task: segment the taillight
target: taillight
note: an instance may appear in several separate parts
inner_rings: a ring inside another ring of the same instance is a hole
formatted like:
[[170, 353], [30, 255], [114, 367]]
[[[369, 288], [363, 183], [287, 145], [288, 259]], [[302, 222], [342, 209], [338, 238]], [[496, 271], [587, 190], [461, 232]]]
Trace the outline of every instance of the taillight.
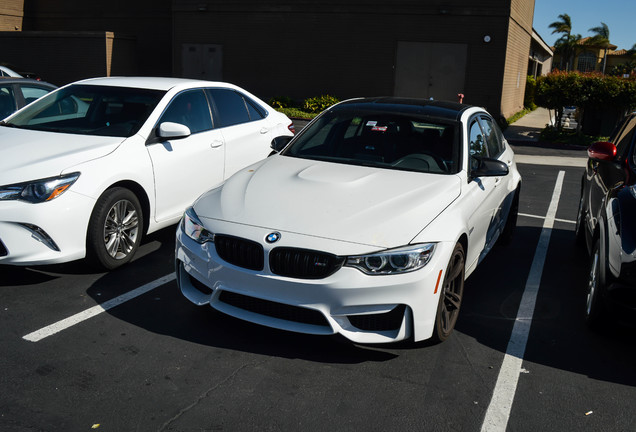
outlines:
[[295, 134], [295, 127], [293, 123], [294, 122], [290, 122], [290, 124], [288, 126], [288, 130], [293, 134]]

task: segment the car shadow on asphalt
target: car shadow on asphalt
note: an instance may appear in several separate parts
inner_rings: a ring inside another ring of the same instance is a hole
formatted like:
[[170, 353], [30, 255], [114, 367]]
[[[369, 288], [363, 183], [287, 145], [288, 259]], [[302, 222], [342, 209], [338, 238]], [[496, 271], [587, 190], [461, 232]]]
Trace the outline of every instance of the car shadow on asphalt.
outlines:
[[[636, 333], [634, 326], [610, 321], [600, 331], [592, 332], [586, 328], [583, 317], [587, 271], [587, 256], [575, 246], [572, 229], [554, 229], [552, 235], [536, 305], [530, 337], [524, 358], [528, 361], [589, 376], [595, 379], [636, 386], [636, 373], [633, 369], [633, 359], [636, 355]], [[405, 350], [439, 350], [444, 344], [436, 345], [427, 341], [416, 343], [407, 342], [385, 345], [365, 345], [353, 344], [339, 337], [303, 335], [260, 326], [227, 316], [208, 307], [196, 307], [182, 296], [172, 281], [108, 311], [113, 316], [130, 325], [199, 345], [287, 358], [300, 358], [316, 362], [353, 364], [365, 362], [385, 362], [400, 356]], [[463, 305], [455, 331], [474, 339], [487, 348], [505, 353], [541, 228], [529, 226], [519, 226], [511, 246], [496, 246], [466, 282]], [[108, 273], [98, 274], [98, 278], [85, 292], [99, 304], [173, 272], [174, 252], [174, 228], [169, 228], [149, 236], [132, 263]], [[62, 265], [33, 268], [10, 268], [9, 272], [14, 285], [42, 283], [65, 274], [84, 274], [81, 262]], [[2, 284], [7, 285], [5, 276]]]
[[[533, 316], [530, 334], [523, 361], [584, 375], [597, 380], [636, 386], [636, 371], [633, 366], [633, 360], [636, 355], [636, 332], [633, 321], [609, 319], [597, 332], [588, 329], [584, 320], [585, 297], [588, 269], [588, 256], [575, 243], [573, 230], [563, 229], [553, 229]], [[496, 246], [466, 282], [462, 309], [456, 330], [476, 339], [482, 344], [505, 353], [526, 283], [541, 227], [517, 227], [514, 242], [508, 247]]]
[[[636, 377], [632, 361], [636, 353], [636, 334], [633, 327], [608, 323], [606, 332], [592, 332], [586, 328], [582, 312], [585, 302], [584, 288], [587, 275], [587, 257], [575, 244], [572, 229], [554, 229], [552, 235], [535, 310], [531, 332], [524, 360], [586, 375], [601, 380], [636, 386]], [[227, 316], [208, 307], [196, 307], [184, 298], [173, 281], [107, 312], [130, 324], [155, 333], [169, 336], [200, 345], [285, 358], [298, 358], [325, 363], [343, 363], [382, 362], [394, 359], [406, 350], [437, 350], [445, 344], [436, 345], [428, 341], [413, 343], [408, 341], [390, 345], [369, 345], [353, 344], [339, 337], [304, 335], [260, 326]], [[533, 226], [519, 226], [512, 245], [495, 247], [466, 282], [463, 306], [455, 331], [473, 338], [487, 348], [505, 353], [541, 229]], [[157, 240], [163, 243], [152, 251], [137, 258], [137, 262], [102, 276], [86, 291], [100, 303], [141, 285], [139, 268], [143, 268], [148, 282], [172, 271], [174, 240], [164, 232]]]
[[[127, 323], [154, 333], [168, 336], [199, 345], [287, 358], [301, 358], [323, 363], [358, 363], [370, 361], [379, 362], [394, 359], [397, 354], [375, 346], [360, 346], [352, 344], [338, 336], [318, 336], [299, 334], [269, 328], [249, 323], [217, 312], [209, 306], [197, 307], [182, 296], [175, 282], [171, 281], [135, 299], [109, 310], [109, 314]], [[148, 242], [147, 251], [142, 248], [131, 264], [104, 274], [87, 289], [86, 293], [98, 303], [102, 303], [155, 280], [174, 271], [174, 229], [157, 232]]]
[[[108, 311], [113, 316], [134, 326], [142, 328], [153, 333], [167, 336], [198, 345], [269, 356], [287, 358], [298, 358], [323, 363], [337, 363], [352, 364], [370, 361], [379, 362], [394, 359], [396, 354], [379, 348], [354, 345], [336, 336], [320, 336], [299, 334], [265, 327], [246, 322], [220, 313], [208, 306], [197, 307], [184, 298], [179, 291], [176, 282], [172, 281], [143, 296]], [[107, 275], [86, 292], [92, 296], [103, 291], [105, 286], [110, 286]]]

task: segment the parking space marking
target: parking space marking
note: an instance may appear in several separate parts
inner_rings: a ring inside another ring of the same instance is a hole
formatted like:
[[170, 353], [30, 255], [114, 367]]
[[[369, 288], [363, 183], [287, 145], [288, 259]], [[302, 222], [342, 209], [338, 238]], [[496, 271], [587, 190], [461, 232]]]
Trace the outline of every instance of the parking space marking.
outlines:
[[515, 160], [517, 164], [530, 164], [554, 166], [581, 167], [585, 167], [588, 161], [587, 157], [550, 156], [525, 155], [521, 154], [519, 155], [515, 155]]
[[38, 342], [45, 338], [53, 335], [61, 331], [71, 327], [115, 307], [176, 279], [175, 272], [165, 276], [103, 303], [90, 308], [38, 330], [23, 336], [23, 339], [32, 342]]
[[508, 422], [517, 386], [532, 320], [548, 247], [562, 189], [565, 172], [559, 171], [552, 197], [544, 222], [521, 301], [504, 358], [487, 412], [481, 428], [481, 432], [505, 432]]
[[[522, 213], [519, 213], [518, 216], [526, 217], [530, 218], [541, 219], [545, 220], [547, 218], [544, 216], [534, 215]], [[554, 221], [557, 222], [567, 223], [572, 224], [576, 224], [576, 221], [572, 220], [570, 220], [555, 218]]]

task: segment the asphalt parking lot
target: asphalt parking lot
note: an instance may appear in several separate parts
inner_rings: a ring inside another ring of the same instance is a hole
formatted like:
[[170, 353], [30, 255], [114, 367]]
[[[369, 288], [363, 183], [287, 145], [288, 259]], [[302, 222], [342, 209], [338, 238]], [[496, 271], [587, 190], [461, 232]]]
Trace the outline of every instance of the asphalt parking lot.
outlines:
[[268, 329], [226, 317], [207, 308], [197, 308], [179, 295], [173, 275], [174, 233], [173, 227], [148, 236], [133, 263], [110, 273], [93, 273], [80, 262], [54, 266], [19, 268], [0, 266], [0, 369], [0, 431], [162, 431], [423, 430], [427, 431], [532, 430], [634, 431], [636, 390], [636, 332], [632, 326], [610, 322], [602, 332], [589, 333], [583, 322], [587, 259], [576, 247], [573, 234], [582, 168], [566, 161], [569, 155], [522, 145], [517, 149], [523, 181], [518, 226], [512, 246], [496, 247], [467, 281], [464, 300], [455, 333], [444, 344], [353, 345], [332, 337], [315, 337]]

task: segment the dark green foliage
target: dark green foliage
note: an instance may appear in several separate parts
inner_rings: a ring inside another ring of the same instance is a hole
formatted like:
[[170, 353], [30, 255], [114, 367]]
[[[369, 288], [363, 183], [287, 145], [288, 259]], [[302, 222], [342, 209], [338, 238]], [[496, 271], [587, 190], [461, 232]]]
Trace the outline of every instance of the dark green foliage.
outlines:
[[278, 96], [270, 99], [268, 102], [269, 105], [276, 109], [286, 108], [290, 108], [294, 107], [294, 101], [290, 97], [282, 96]]
[[556, 111], [556, 127], [559, 132], [562, 128], [563, 107], [576, 106], [582, 112], [586, 110], [610, 110], [624, 112], [636, 108], [636, 80], [604, 75], [596, 73], [557, 72], [544, 76], [538, 77], [535, 94], [535, 104]]
[[306, 111], [312, 113], [318, 113], [339, 102], [338, 98], [328, 95], [323, 95], [321, 96], [309, 98], [304, 101], [303, 108]]
[[548, 126], [540, 133], [540, 140], [554, 143], [586, 147], [597, 141], [607, 141], [608, 136], [589, 135], [579, 132], [566, 130], [558, 131], [554, 126]]
[[533, 110], [537, 108], [537, 106], [535, 103], [535, 95], [536, 91], [537, 81], [533, 76], [527, 76], [526, 88], [524, 98], [524, 107]]

